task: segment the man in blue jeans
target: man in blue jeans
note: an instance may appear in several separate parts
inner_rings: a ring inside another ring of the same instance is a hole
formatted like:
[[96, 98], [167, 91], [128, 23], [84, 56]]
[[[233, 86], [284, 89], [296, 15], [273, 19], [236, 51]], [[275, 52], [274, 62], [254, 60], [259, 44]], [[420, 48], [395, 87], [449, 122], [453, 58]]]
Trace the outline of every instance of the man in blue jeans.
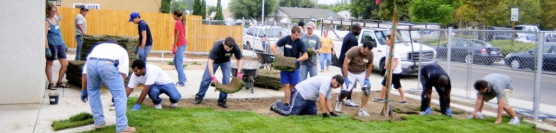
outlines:
[[75, 60], [80, 60], [80, 51], [82, 46], [83, 40], [82, 41], [83, 36], [87, 34], [87, 26], [85, 16], [86, 16], [88, 11], [89, 11], [85, 6], [81, 6], [80, 11], [80, 13], [76, 15], [75, 24], [75, 33], [77, 45], [76, 52]]
[[[308, 60], [308, 57], [304, 43], [299, 39], [301, 30], [300, 26], [293, 26], [291, 30], [291, 35], [284, 37], [276, 42], [276, 44], [272, 45], [271, 50], [275, 55], [280, 54], [276, 51], [278, 47], [283, 47], [284, 55], [286, 57], [292, 57], [297, 58], [296, 63], [298, 66], [300, 61]], [[289, 104], [291, 93], [295, 86], [299, 81], [300, 74], [300, 70], [296, 68], [296, 70], [292, 72], [286, 71], [280, 71], [280, 83], [284, 86], [285, 100], [284, 105]]]
[[[242, 68], [242, 55], [241, 50], [235, 41], [232, 37], [228, 37], [224, 40], [215, 41], [214, 45], [209, 54], [209, 58], [203, 76], [198, 93], [196, 95], [193, 104], [200, 104], [202, 101], [211, 82], [218, 82], [214, 74], [219, 66], [221, 70], [223, 75], [222, 84], [228, 84], [230, 81], [231, 67], [230, 62], [230, 58], [234, 55], [237, 60], [237, 70], [241, 70]], [[227, 97], [227, 93], [221, 92], [218, 99], [218, 105], [224, 108], [228, 108], [226, 101]], [[239, 71], [237, 73], [237, 77], [241, 79], [244, 75]]]
[[144, 88], [142, 91], [137, 103], [133, 106], [132, 111], [136, 111], [140, 109], [141, 105], [145, 98], [147, 94], [151, 98], [156, 109], [163, 109], [161, 104], [162, 100], [159, 96], [163, 93], [169, 96], [169, 99], [171, 103], [170, 108], [177, 108], [177, 102], [181, 99], [181, 95], [178, 91], [170, 77], [160, 68], [158, 66], [149, 64], [147, 66], [144, 61], [139, 60], [135, 60], [132, 65], [132, 68], [134, 73], [129, 80], [128, 87], [126, 91], [126, 95], [128, 96], [138, 84], [143, 84]]
[[314, 52], [310, 54], [308, 52], [308, 60], [302, 61], [300, 65], [300, 73], [301, 81], [306, 80], [309, 72], [310, 77], [318, 76], [317, 75], [317, 53], [320, 53], [321, 44], [320, 39], [317, 35], [313, 34], [313, 30], [316, 28], [314, 23], [310, 21], [307, 25], [307, 34], [303, 35], [301, 39], [304, 43], [306, 48], [311, 49], [313, 49]]
[[118, 45], [117, 45], [115, 41], [109, 41], [111, 42], [101, 43], [95, 46], [88, 56], [87, 61], [83, 68], [83, 86], [81, 92], [81, 101], [86, 102], [89, 98], [94, 121], [95, 128], [101, 128], [105, 126], [102, 103], [100, 97], [101, 81], [105, 84], [113, 97], [115, 105], [116, 119], [116, 132], [135, 132], [135, 127], [128, 127], [128, 120], [126, 116], [127, 104], [127, 98], [123, 79], [127, 76], [129, 67], [128, 53], [125, 49]]
[[132, 22], [138, 25], [138, 29], [139, 39], [136, 49], [136, 53], [138, 58], [144, 62], [148, 61], [147, 60], [147, 57], [150, 52], [152, 48], [152, 38], [150, 29], [148, 25], [144, 20], [140, 19], [140, 16], [138, 12], [132, 12], [130, 15], [129, 23], [130, 22]]
[[333, 77], [325, 76], [319, 76], [310, 78], [299, 83], [296, 87], [292, 92], [291, 103], [290, 105], [284, 105], [281, 101], [277, 101], [273, 104], [272, 104], [270, 109], [284, 116], [293, 115], [317, 115], [316, 103], [314, 102], [318, 101], [319, 103], [320, 110], [322, 113], [323, 117], [330, 117], [328, 115], [337, 116], [332, 110], [331, 96], [332, 92], [332, 88], [338, 88], [344, 81], [344, 77], [337, 75]]

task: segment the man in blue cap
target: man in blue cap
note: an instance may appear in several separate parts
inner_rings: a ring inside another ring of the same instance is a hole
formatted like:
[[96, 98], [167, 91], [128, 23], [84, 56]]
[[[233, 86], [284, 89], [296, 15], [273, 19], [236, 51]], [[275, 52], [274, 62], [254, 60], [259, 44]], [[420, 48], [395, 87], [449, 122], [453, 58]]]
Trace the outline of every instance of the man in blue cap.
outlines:
[[136, 49], [136, 54], [138, 58], [144, 62], [146, 62], [146, 59], [152, 48], [152, 38], [150, 29], [148, 25], [144, 20], [140, 19], [140, 16], [138, 12], [132, 12], [130, 15], [129, 23], [130, 22], [132, 22], [138, 25], [138, 29], [139, 39]]

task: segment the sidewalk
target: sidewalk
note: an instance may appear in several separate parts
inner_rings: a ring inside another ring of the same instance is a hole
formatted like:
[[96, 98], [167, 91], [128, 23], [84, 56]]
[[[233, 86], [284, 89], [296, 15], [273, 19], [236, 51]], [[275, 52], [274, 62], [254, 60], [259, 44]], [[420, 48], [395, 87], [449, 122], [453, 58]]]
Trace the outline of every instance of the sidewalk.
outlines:
[[[48, 95], [50, 91], [46, 90], [43, 98], [43, 103], [39, 104], [11, 105], [0, 105], [0, 123], [4, 123], [0, 127], [0, 132], [33, 132], [35, 125], [35, 121], [37, 122], [34, 132], [54, 132], [50, 125], [53, 121], [57, 120], [66, 119], [70, 116], [82, 112], [92, 112], [88, 103], [82, 103], [79, 97], [80, 93], [79, 88], [73, 87], [72, 88], [60, 89], [57, 90], [60, 96], [58, 105], [49, 105]], [[182, 94], [182, 99], [192, 99], [199, 89], [199, 87], [204, 70], [189, 70], [185, 69], [188, 81], [185, 87], [178, 87], [178, 91]], [[283, 91], [272, 90], [268, 89], [254, 88], [254, 94], [249, 90], [243, 89], [237, 93], [231, 94], [227, 97], [231, 99], [260, 98], [279, 97], [283, 97]], [[111, 104], [111, 97], [109, 92], [105, 90], [101, 92], [101, 96], [105, 118], [107, 125], [111, 125], [115, 124], [115, 112], [110, 110], [108, 106]], [[406, 90], [406, 97], [411, 99], [420, 100], [420, 91], [414, 90], [418, 85], [417, 80], [405, 80], [401, 79], [402, 84]], [[383, 77], [373, 72], [370, 78], [372, 91], [380, 91], [382, 86], [381, 83]], [[532, 108], [532, 103], [527, 101], [509, 98], [510, 104], [515, 107], [522, 107], [525, 109]], [[469, 102], [473, 100], [464, 98], [466, 92], [462, 89], [453, 88], [452, 95], [456, 96], [454, 100]], [[205, 96], [206, 99], [217, 99], [219, 92], [212, 87], [210, 87]], [[61, 132], [78, 132], [92, 130], [93, 125], [86, 126], [60, 131]], [[332, 76], [339, 73], [340, 69], [336, 67], [330, 67], [330, 70], [319, 74], [320, 75]], [[554, 113], [555, 107], [548, 105], [541, 105], [541, 112], [549, 114]], [[472, 112], [473, 107], [469, 107], [452, 103], [452, 107], [461, 109], [468, 112]], [[173, 81], [177, 81], [177, 72], [174, 70], [164, 70], [172, 79]], [[173, 58], [149, 58], [149, 62], [170, 61]], [[141, 92], [137, 90], [132, 93], [130, 97], [138, 97]], [[188, 59], [184, 62], [191, 62], [195, 61], [202, 62], [207, 59], [198, 59], [192, 60]], [[60, 66], [58, 62], [54, 63], [53, 71], [57, 71]], [[221, 80], [222, 73], [218, 70], [214, 75]], [[491, 107], [495, 107], [495, 101], [491, 101], [486, 106]], [[492, 112], [482, 112], [488, 116], [495, 116], [496, 114]], [[339, 93], [340, 89], [334, 89], [332, 93]], [[68, 59], [72, 60], [75, 55], [68, 55]], [[438, 104], [438, 100], [433, 99], [431, 103]], [[164, 100], [169, 98], [165, 95], [161, 95]], [[57, 77], [57, 72], [53, 72], [53, 77]], [[361, 92], [361, 89], [354, 89], [355, 92]], [[398, 95], [397, 90], [391, 94]], [[435, 92], [433, 95], [437, 95]]]

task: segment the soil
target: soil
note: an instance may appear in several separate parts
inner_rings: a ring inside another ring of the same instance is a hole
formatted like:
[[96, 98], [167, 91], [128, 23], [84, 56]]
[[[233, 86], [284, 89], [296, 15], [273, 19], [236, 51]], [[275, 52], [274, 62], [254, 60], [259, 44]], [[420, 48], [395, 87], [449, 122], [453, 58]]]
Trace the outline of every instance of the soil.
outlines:
[[[372, 117], [359, 117], [355, 115], [359, 112], [359, 107], [350, 107], [343, 105], [342, 108], [342, 113], [338, 114], [348, 114], [354, 116], [351, 118], [363, 121], [374, 121], [395, 120], [393, 121], [404, 120], [400, 117], [407, 115], [418, 115], [419, 111], [415, 111], [414, 109], [420, 107], [420, 101], [408, 99], [407, 103], [403, 104], [398, 103], [400, 97], [396, 95], [390, 95], [391, 101], [397, 101], [395, 102], [391, 102], [393, 107], [394, 112], [392, 112], [392, 119], [389, 119], [381, 115], [381, 111], [384, 105], [384, 102], [373, 102], [371, 97], [378, 97], [380, 94], [380, 92], [373, 92], [369, 101], [367, 105], [367, 111]], [[251, 111], [264, 116], [279, 117], [280, 115], [270, 110], [270, 105], [277, 100], [283, 100], [283, 98], [259, 98], [255, 99], [228, 99], [227, 103], [229, 107], [227, 110], [218, 106], [215, 99], [206, 99], [200, 104], [196, 105], [192, 104], [193, 99], [184, 99], [179, 102], [177, 106], [188, 108], [213, 108], [217, 110], [223, 110], [227, 111], [231, 110], [238, 111]], [[466, 114], [461, 110], [453, 109], [453, 117], [456, 118], [462, 119], [466, 118]], [[361, 103], [360, 98], [361, 100], [362, 93], [353, 93], [352, 99], [359, 104]], [[431, 112], [433, 115], [437, 115], [441, 114], [439, 111], [439, 106], [434, 104], [430, 107], [435, 108], [435, 111]], [[163, 108], [169, 108], [169, 101], [165, 100], [163, 102]], [[143, 102], [149, 107], [153, 107], [152, 102]], [[338, 94], [333, 94], [334, 99]], [[335, 105], [335, 102], [333, 102], [332, 109]], [[320, 110], [318, 114], [320, 115]], [[317, 106], [317, 110], [319, 109]]]

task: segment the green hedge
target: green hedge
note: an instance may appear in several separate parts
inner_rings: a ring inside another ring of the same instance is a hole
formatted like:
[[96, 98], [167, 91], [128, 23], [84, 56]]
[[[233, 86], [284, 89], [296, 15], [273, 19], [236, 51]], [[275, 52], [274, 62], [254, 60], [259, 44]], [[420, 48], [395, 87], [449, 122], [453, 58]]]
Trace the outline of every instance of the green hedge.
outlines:
[[511, 44], [511, 40], [495, 40], [488, 42], [489, 43], [496, 47], [500, 48], [502, 54], [505, 56], [510, 53], [514, 53], [518, 52], [525, 51], [529, 50], [535, 47], [535, 43], [528, 43], [516, 41], [515, 40], [513, 45]]

